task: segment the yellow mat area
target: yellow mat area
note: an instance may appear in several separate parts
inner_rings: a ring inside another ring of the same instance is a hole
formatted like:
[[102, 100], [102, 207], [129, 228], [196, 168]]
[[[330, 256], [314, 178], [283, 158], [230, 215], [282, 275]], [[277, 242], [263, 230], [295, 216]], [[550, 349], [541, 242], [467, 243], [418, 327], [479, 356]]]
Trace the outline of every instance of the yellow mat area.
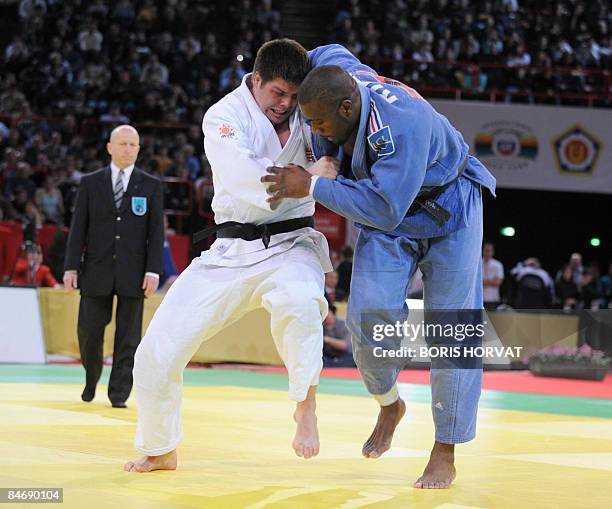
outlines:
[[369, 398], [321, 394], [318, 409], [321, 440], [321, 455], [308, 461], [295, 457], [290, 446], [294, 429], [291, 417], [293, 405], [280, 390], [211, 386], [186, 386], [183, 406], [185, 440], [179, 449], [179, 470], [136, 475], [122, 471], [122, 462], [138, 457], [132, 446], [136, 420], [134, 400], [128, 401], [128, 410], [112, 409], [105, 397], [106, 386], [99, 386], [97, 398], [90, 404], [79, 402], [79, 385], [4, 383], [0, 385], [0, 456], [0, 487], [63, 487], [64, 501], [61, 507], [82, 509], [113, 508], [127, 509], [172, 508], [248, 509], [271, 508], [303, 509], [402, 508], [612, 508], [612, 424], [606, 419], [480, 408], [478, 439], [457, 449], [458, 478], [450, 490], [430, 491], [412, 489], [411, 485], [426, 464], [433, 437], [429, 405], [408, 401], [408, 411], [397, 432], [392, 450], [379, 460], [366, 460], [359, 455], [363, 440], [368, 436], [377, 414], [377, 404]]

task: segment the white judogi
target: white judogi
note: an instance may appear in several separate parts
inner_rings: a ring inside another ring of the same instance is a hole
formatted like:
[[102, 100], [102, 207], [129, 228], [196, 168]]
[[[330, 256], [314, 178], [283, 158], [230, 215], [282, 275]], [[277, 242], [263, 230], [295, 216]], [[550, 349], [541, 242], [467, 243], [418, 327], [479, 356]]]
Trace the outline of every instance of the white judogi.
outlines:
[[[322, 363], [322, 319], [327, 313], [327, 303], [324, 297], [324, 272], [332, 270], [325, 237], [311, 227], [272, 236], [268, 250], [261, 240], [219, 239], [183, 272], [169, 290], [153, 318], [135, 355], [134, 384], [138, 409], [138, 426], [134, 447], [146, 455], [161, 455], [175, 449], [183, 437], [180, 408], [183, 370], [202, 343], [253, 309], [263, 307], [270, 312], [272, 337], [289, 373], [289, 397], [296, 401], [304, 400], [310, 385], [317, 385]], [[274, 212], [269, 207], [265, 186], [260, 181], [269, 166], [291, 163], [309, 166], [306, 155], [308, 135], [296, 110], [290, 121], [291, 136], [283, 148], [273, 126], [257, 105], [247, 85], [247, 76], [239, 87], [208, 110], [203, 121], [206, 154], [212, 166], [215, 191], [212, 205], [216, 223], [231, 221], [260, 224], [314, 215], [314, 202], [311, 198], [284, 200]]]

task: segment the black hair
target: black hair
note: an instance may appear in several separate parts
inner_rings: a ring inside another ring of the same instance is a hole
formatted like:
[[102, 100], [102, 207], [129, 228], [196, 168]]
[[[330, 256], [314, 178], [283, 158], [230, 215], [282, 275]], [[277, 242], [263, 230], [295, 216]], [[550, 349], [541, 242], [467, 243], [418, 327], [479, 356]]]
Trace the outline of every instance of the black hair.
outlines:
[[331, 109], [336, 109], [344, 99], [352, 99], [353, 96], [357, 89], [357, 85], [353, 78], [345, 71], [341, 67], [333, 65], [323, 65], [312, 70], [304, 80], [301, 85], [298, 93], [298, 99], [301, 104], [308, 104], [315, 101], [324, 106]]
[[262, 45], [258, 51], [255, 59], [253, 71], [258, 73], [261, 77], [264, 83], [277, 79], [281, 79], [287, 82], [294, 84], [299, 85], [306, 76], [310, 70], [311, 66], [306, 49], [296, 41], [288, 38], [283, 38], [269, 41]]
[[345, 258], [349, 258], [353, 257], [354, 253], [354, 252], [353, 248], [349, 245], [347, 245], [342, 248], [341, 255]]

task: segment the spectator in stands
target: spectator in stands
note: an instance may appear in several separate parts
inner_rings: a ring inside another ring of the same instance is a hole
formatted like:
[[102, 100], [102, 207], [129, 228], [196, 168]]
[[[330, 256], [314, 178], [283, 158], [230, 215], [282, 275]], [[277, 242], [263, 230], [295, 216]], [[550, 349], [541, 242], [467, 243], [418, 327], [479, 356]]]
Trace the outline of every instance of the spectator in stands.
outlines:
[[501, 303], [500, 288], [504, 279], [504, 271], [503, 264], [498, 260], [493, 258], [495, 253], [494, 246], [490, 241], [483, 244], [483, 263], [482, 267], [483, 287], [483, 298], [485, 310], [495, 310]]
[[[509, 103], [512, 99], [511, 94], [528, 94], [532, 91], [532, 85], [530, 81], [531, 75], [525, 67], [531, 64], [531, 56], [526, 50], [525, 46], [522, 42], [512, 49], [506, 63], [509, 68], [506, 73], [506, 91], [510, 93], [506, 95], [505, 102]], [[527, 95], [527, 99], [531, 104], [533, 101], [533, 96]]]
[[58, 51], [54, 51], [49, 56], [49, 60], [42, 70], [46, 77], [46, 82], [43, 90], [47, 95], [50, 100], [56, 100], [69, 93], [73, 80], [73, 70], [71, 64]]
[[603, 297], [600, 306], [603, 309], [607, 309], [612, 308], [612, 262], [611, 262], [608, 269], [608, 273], [601, 277], [601, 283], [602, 295]]
[[160, 145], [156, 152], [154, 158], [157, 164], [159, 174], [162, 176], [166, 175], [169, 172], [173, 165], [174, 161], [169, 155], [169, 147], [165, 143]]
[[8, 138], [10, 134], [10, 130], [6, 124], [4, 122], [0, 121], [0, 150], [4, 149], [4, 143]]
[[25, 95], [18, 87], [14, 75], [8, 73], [3, 82], [0, 91], [0, 111], [4, 113], [13, 114], [26, 115], [30, 114], [31, 109], [28, 101]]
[[[115, 124], [124, 124], [129, 122], [129, 118], [121, 112], [120, 104], [117, 102], [113, 102], [110, 106], [108, 113], [100, 114], [100, 121]], [[107, 138], [108, 136], [104, 134], [104, 138]]]
[[37, 232], [42, 228], [44, 221], [43, 216], [38, 209], [33, 201], [28, 201], [25, 205], [25, 211], [20, 219], [23, 224], [23, 235], [25, 240], [35, 242], [37, 237]]
[[580, 298], [580, 291], [574, 279], [574, 271], [571, 265], [568, 264], [562, 269], [560, 278], [556, 280], [555, 284], [556, 294], [558, 300], [561, 308], [565, 310], [576, 309]]
[[336, 288], [336, 299], [342, 301], [347, 300], [350, 293], [350, 288], [352, 272], [353, 257], [354, 251], [351, 246], [347, 245], [342, 248], [341, 253], [341, 260], [336, 269], [338, 276], [338, 282]]
[[4, 183], [10, 178], [14, 177], [18, 170], [18, 161], [21, 155], [18, 151], [11, 147], [7, 147], [4, 151], [4, 160], [0, 166], [0, 186]]
[[12, 200], [10, 200], [11, 207], [14, 212], [16, 217], [21, 217], [25, 215], [26, 209], [26, 205], [29, 199], [27, 190], [22, 187], [16, 187], [12, 193], [7, 193], [7, 197]]
[[19, 17], [25, 22], [31, 18], [38, 15], [44, 15], [47, 11], [47, 4], [45, 0], [20, 0], [18, 9]]
[[20, 219], [18, 215], [10, 201], [0, 195], [0, 221], [12, 221]]
[[455, 79], [462, 89], [468, 91], [481, 93], [486, 89], [488, 80], [488, 75], [481, 70], [481, 68], [476, 65], [469, 65], [461, 69], [457, 69], [454, 75]]
[[36, 189], [35, 202], [38, 208], [41, 212], [44, 218], [44, 222], [59, 225], [63, 225], [64, 212], [63, 198], [59, 189], [53, 176], [47, 175], [44, 180], [43, 188]]
[[324, 289], [325, 295], [329, 302], [334, 303], [337, 299], [337, 287], [339, 278], [338, 274], [335, 270], [325, 273], [325, 287]]
[[579, 292], [580, 291], [582, 279], [582, 275], [584, 268], [582, 264], [582, 255], [579, 253], [572, 253], [570, 257], [569, 261], [562, 269], [558, 271], [555, 277], [555, 282], [556, 282], [562, 279], [564, 272], [568, 269], [571, 271], [572, 279], [577, 288]]
[[194, 182], [201, 176], [201, 164], [199, 159], [195, 155], [195, 150], [194, 146], [190, 144], [186, 144], [183, 149], [183, 153], [185, 158], [185, 163], [188, 169], [188, 174], [191, 181]]
[[6, 48], [4, 53], [5, 70], [12, 73], [18, 73], [26, 67], [32, 52], [24, 42], [22, 37], [19, 34], [14, 36], [13, 41]]
[[324, 345], [323, 348], [323, 363], [324, 367], [355, 367], [352, 352], [352, 347], [351, 336], [344, 320], [337, 317], [337, 307], [331, 302], [329, 302], [328, 313], [323, 322]]
[[591, 266], [583, 270], [581, 281], [581, 307], [586, 310], [599, 309], [600, 305], [600, 300], [603, 295], [602, 287], [601, 287], [597, 269]]
[[47, 142], [43, 145], [42, 149], [44, 153], [54, 164], [58, 164], [64, 157], [66, 152], [66, 147], [62, 146], [61, 139], [61, 134], [56, 130], [50, 132]]
[[265, 27], [277, 35], [280, 31], [280, 12], [272, 7], [272, 0], [262, 0], [260, 7], [257, 10], [257, 24], [262, 27]]
[[239, 85], [246, 72], [242, 65], [241, 61], [234, 57], [229, 66], [223, 69], [219, 77], [219, 90], [223, 93], [234, 89]]
[[[16, 199], [18, 194], [22, 191], [26, 193], [26, 198], [30, 199], [34, 197], [36, 186], [31, 177], [32, 173], [31, 166], [26, 162], [18, 162], [16, 172], [8, 177], [5, 182], [4, 193], [8, 198], [14, 197]], [[24, 212], [25, 201], [22, 201], [20, 205], [19, 212]]]
[[134, 114], [135, 120], [141, 122], [158, 122], [162, 121], [164, 112], [158, 94], [154, 92], [149, 92], [144, 96], [144, 101], [137, 109]]
[[[79, 75], [79, 81], [88, 93], [92, 93], [96, 91], [101, 91], [107, 88], [110, 81], [110, 74], [107, 62], [105, 62], [105, 58], [96, 53], [89, 60]], [[83, 102], [85, 103], [85, 97], [83, 97]]]
[[42, 251], [39, 245], [31, 242], [26, 242], [23, 249], [25, 252], [25, 257], [19, 259], [16, 263], [11, 283], [19, 286], [28, 285], [34, 285], [38, 287], [44, 287], [59, 288], [60, 286], [52, 274], [50, 268], [42, 263], [43, 259]]
[[165, 293], [171, 286], [177, 278], [179, 274], [172, 253], [168, 235], [174, 235], [175, 231], [169, 228], [167, 215], [164, 215], [164, 237], [163, 260], [163, 271], [160, 277], [159, 287], [158, 291]]
[[144, 2], [137, 14], [135, 24], [137, 28], [146, 30], [150, 30], [154, 28], [158, 20], [159, 15], [157, 7], [155, 4], [154, 0], [144, 0]]
[[111, 15], [111, 19], [118, 21], [121, 26], [125, 29], [129, 27], [133, 21], [136, 15], [134, 7], [130, 0], [119, 0], [114, 9]]
[[156, 53], [151, 53], [143, 69], [140, 77], [140, 81], [148, 86], [155, 88], [158, 88], [162, 85], [167, 85], [169, 78], [168, 68], [163, 63], [159, 62], [159, 59]]
[[100, 53], [104, 38], [101, 32], [99, 31], [96, 23], [92, 21], [88, 25], [88, 26], [81, 31], [78, 36], [78, 42], [80, 50], [86, 54], [90, 53], [91, 54]]
[[533, 257], [527, 259], [523, 262], [519, 262], [510, 272], [514, 279], [516, 288], [513, 300], [513, 306], [518, 309], [545, 309], [551, 307], [554, 294], [554, 284], [548, 273], [542, 268], [538, 259]]

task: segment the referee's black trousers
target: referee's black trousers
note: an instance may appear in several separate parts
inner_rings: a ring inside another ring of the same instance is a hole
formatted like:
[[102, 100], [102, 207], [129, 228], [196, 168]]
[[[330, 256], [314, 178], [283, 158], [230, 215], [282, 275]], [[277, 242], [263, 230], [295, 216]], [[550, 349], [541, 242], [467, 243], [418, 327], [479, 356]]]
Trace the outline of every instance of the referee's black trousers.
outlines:
[[[108, 388], [108, 397], [112, 403], [125, 402], [129, 396], [133, 385], [132, 373], [135, 353], [142, 336], [143, 297], [135, 297], [117, 296], [116, 327], [114, 340], [113, 363]], [[101, 375], [103, 363], [103, 342], [105, 326], [111, 321], [112, 314], [113, 294], [106, 296], [81, 296], [78, 320], [78, 336], [81, 359], [86, 372], [86, 388], [95, 389]]]

